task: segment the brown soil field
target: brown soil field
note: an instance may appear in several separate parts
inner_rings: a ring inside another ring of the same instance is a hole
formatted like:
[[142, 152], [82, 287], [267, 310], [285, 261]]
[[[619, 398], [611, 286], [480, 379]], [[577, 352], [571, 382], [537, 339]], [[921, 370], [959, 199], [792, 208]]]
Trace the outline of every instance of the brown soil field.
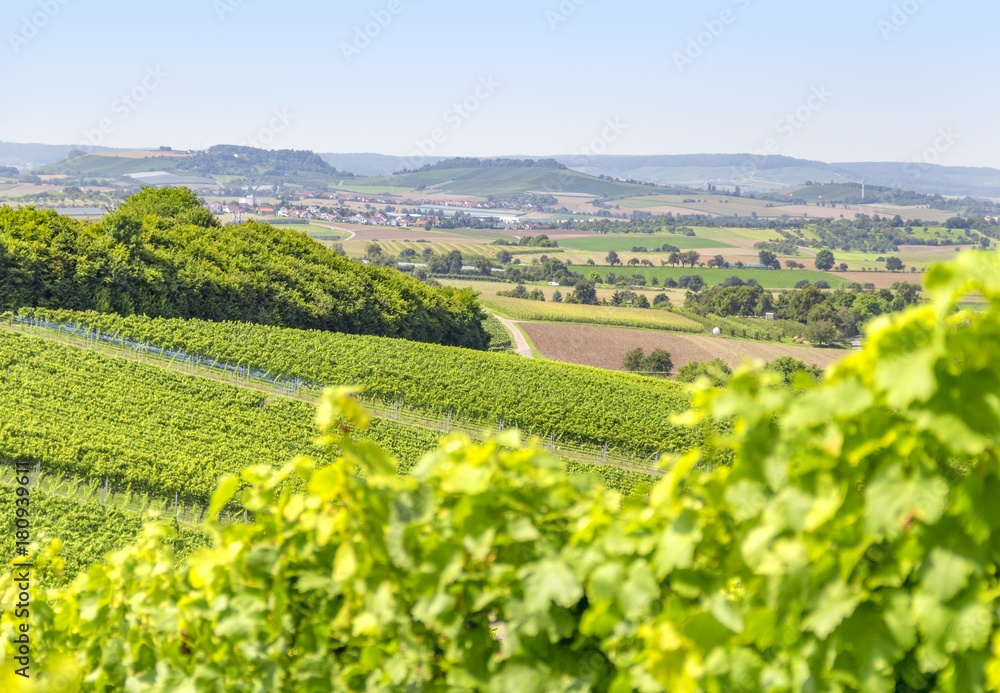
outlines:
[[573, 213], [596, 212], [597, 208], [589, 203], [598, 198], [591, 197], [561, 196], [556, 195], [557, 203], [554, 207], [564, 207]]
[[697, 335], [684, 335], [659, 331], [583, 325], [538, 323], [517, 323], [531, 340], [535, 348], [543, 357], [558, 361], [614, 370], [620, 369], [626, 352], [641, 347], [647, 354], [658, 347], [671, 353], [675, 369], [693, 361], [708, 361], [719, 357], [732, 367], [740, 366], [748, 358], [770, 361], [783, 356], [791, 356], [808, 364], [824, 368], [855, 352], [850, 350], [824, 349], [739, 340]]

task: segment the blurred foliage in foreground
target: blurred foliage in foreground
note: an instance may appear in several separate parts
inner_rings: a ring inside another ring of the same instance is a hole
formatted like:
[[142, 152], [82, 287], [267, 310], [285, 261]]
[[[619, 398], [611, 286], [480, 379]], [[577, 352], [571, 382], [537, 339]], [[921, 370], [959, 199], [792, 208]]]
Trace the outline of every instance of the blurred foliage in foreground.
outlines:
[[[0, 680], [5, 690], [254, 691], [630, 691], [980, 691], [1000, 686], [1000, 630], [995, 605], [1000, 586], [1000, 477], [995, 436], [1000, 427], [1000, 263], [991, 255], [970, 253], [928, 274], [932, 303], [881, 320], [864, 351], [837, 365], [820, 384], [804, 377], [798, 392], [767, 386], [781, 375], [742, 369], [724, 390], [703, 389], [682, 423], [731, 418], [731, 433], [712, 433], [705, 448], [664, 462], [667, 474], [646, 499], [619, 499], [586, 477], [566, 477], [555, 460], [509, 433], [480, 445], [453, 436], [403, 478], [377, 445], [345, 435], [368, 419], [347, 392], [329, 393], [318, 413], [324, 442], [340, 456], [324, 466], [299, 458], [278, 473], [264, 466], [246, 471], [241, 501], [257, 518], [251, 525], [207, 525], [216, 545], [192, 556], [181, 572], [163, 542], [169, 528], [156, 524], [136, 546], [111, 556], [65, 589], [35, 596], [32, 606], [32, 680], [13, 676], [15, 587], [9, 576], [1, 584], [5, 657]], [[971, 291], [981, 292], [991, 305], [985, 313], [954, 312], [956, 302]], [[230, 503], [241, 481], [224, 480], [213, 499], [213, 513]], [[730, 449], [734, 464], [705, 472], [698, 461]], [[59, 557], [39, 548], [38, 570], [59, 570]], [[295, 475], [306, 481], [306, 493], [275, 490]]]

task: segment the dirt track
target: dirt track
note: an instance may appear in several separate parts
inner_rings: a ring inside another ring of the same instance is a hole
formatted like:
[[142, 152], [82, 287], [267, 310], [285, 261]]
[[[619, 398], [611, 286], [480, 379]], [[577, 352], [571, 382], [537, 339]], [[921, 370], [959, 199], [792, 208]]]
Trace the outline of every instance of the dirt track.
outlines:
[[733, 367], [741, 365], [746, 357], [768, 361], [784, 356], [791, 356], [808, 364], [824, 368], [851, 354], [851, 350], [823, 349], [703, 336], [684, 335], [667, 332], [585, 325], [534, 323], [518, 323], [543, 357], [559, 361], [615, 370], [620, 368], [626, 352], [641, 347], [647, 354], [655, 348], [665, 349], [671, 354], [675, 369], [693, 361], [704, 361], [720, 358]]

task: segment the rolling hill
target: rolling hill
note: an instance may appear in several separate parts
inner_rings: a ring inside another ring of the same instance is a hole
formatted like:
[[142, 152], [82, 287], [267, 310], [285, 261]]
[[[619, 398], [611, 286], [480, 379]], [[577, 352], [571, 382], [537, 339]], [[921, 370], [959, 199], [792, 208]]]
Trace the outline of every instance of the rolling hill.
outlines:
[[373, 187], [420, 189], [432, 188], [435, 192], [479, 196], [533, 192], [553, 194], [574, 193], [606, 198], [656, 194], [663, 191], [646, 186], [606, 180], [568, 169], [553, 160], [534, 161], [529, 165], [497, 165], [493, 162], [515, 160], [474, 160], [452, 159], [428, 166], [418, 171], [392, 176], [357, 179], [357, 184]]

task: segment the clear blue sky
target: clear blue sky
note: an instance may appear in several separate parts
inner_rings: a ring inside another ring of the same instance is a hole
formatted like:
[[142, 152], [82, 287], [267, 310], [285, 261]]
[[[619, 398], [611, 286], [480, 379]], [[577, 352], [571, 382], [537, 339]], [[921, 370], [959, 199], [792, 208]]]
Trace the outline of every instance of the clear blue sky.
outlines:
[[[611, 154], [727, 153], [761, 151], [831, 161], [932, 159], [946, 165], [1000, 166], [1000, 131], [997, 127], [1000, 3], [968, 0], [848, 0], [820, 3], [795, 0], [714, 0], [710, 2], [641, 2], [626, 0], [508, 0], [489, 2], [449, 0], [367, 0], [347, 2], [232, 0], [5, 0], [1, 11], [0, 80], [5, 96], [0, 115], [0, 141], [57, 143], [99, 142], [114, 147], [170, 145], [179, 148], [250, 142], [271, 147], [410, 155], [421, 141], [435, 155], [569, 154], [586, 148]], [[373, 13], [381, 14], [385, 27], [374, 24]]]

